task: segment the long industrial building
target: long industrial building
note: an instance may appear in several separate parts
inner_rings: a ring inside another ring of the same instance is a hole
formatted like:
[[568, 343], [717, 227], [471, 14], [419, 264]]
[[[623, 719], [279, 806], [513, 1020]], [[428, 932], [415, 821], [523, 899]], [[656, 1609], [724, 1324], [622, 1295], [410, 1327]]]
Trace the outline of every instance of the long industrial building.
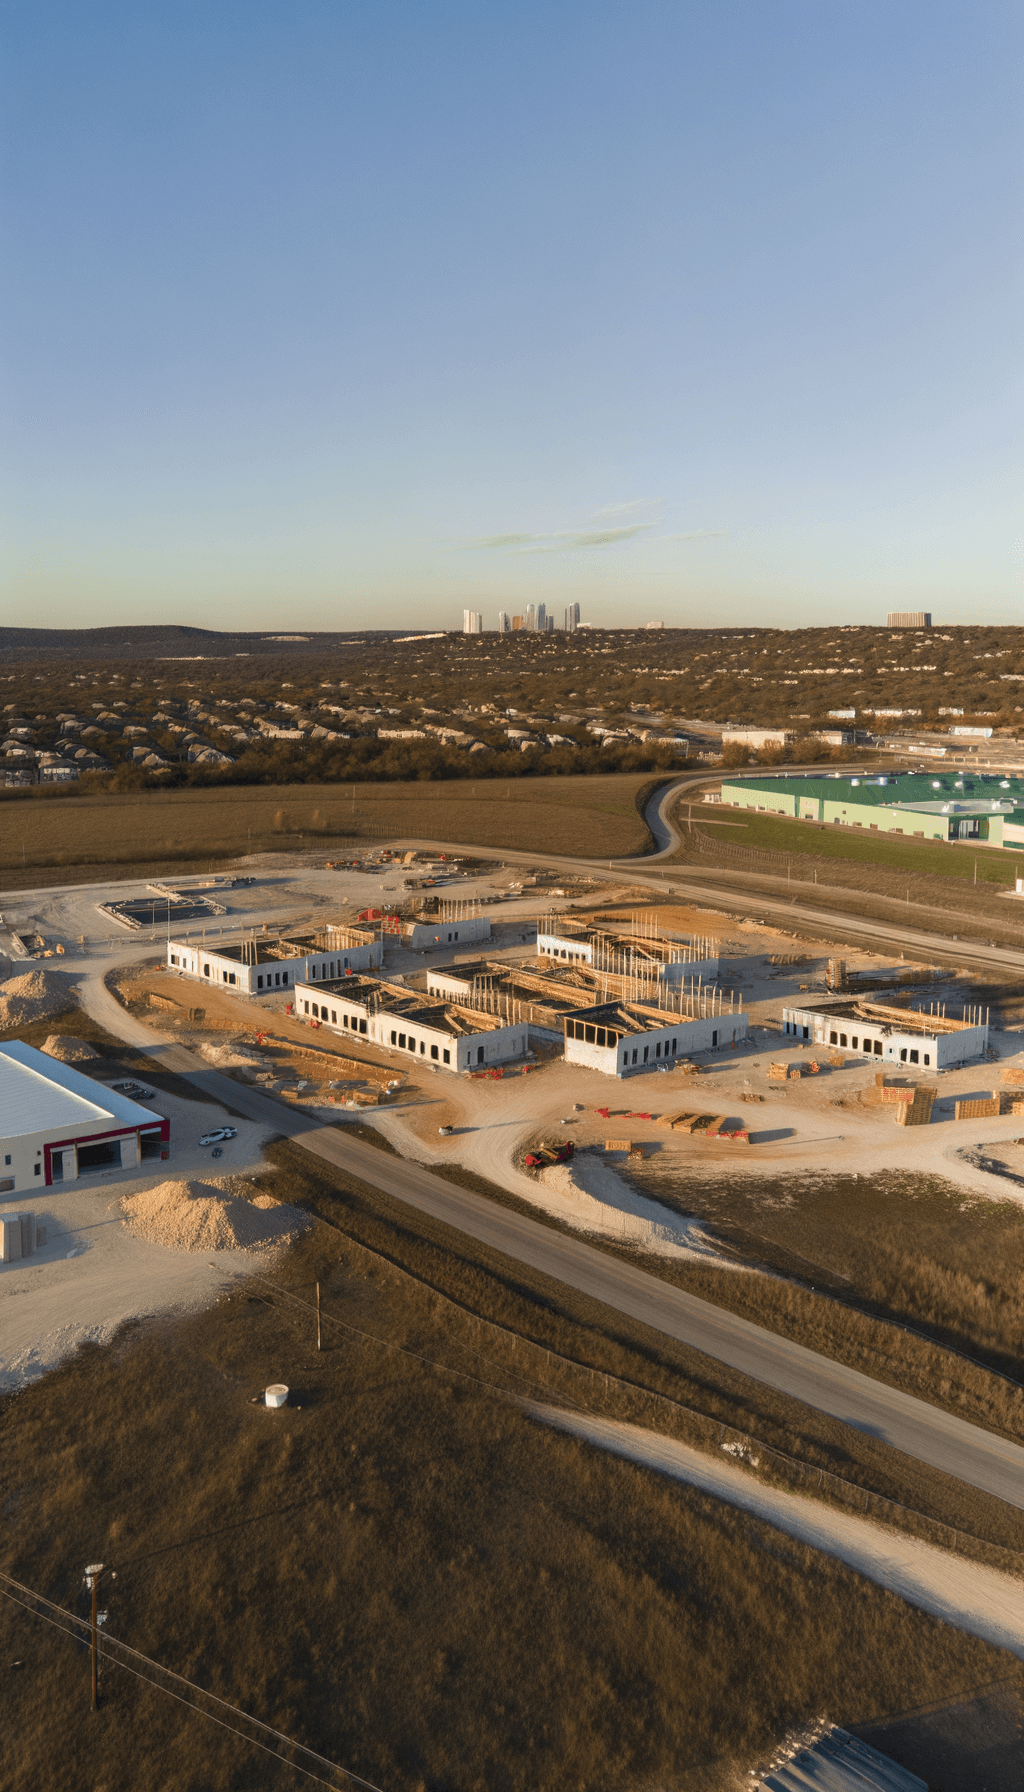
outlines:
[[19, 1041], [3, 1041], [0, 1050], [0, 1196], [71, 1181], [87, 1173], [138, 1167], [145, 1160], [166, 1158], [169, 1151], [169, 1121], [32, 1046]]
[[312, 935], [274, 938], [252, 936], [214, 949], [190, 941], [168, 940], [166, 950], [167, 968], [200, 982], [225, 987], [237, 993], [259, 997], [293, 990], [297, 982], [328, 979], [381, 965], [383, 948], [380, 937], [368, 928], [333, 926]]
[[988, 1021], [980, 1008], [965, 1009], [961, 1018], [947, 1017], [939, 1004], [927, 1012], [848, 998], [807, 1007], [783, 1007], [783, 1032], [798, 1040], [857, 1053], [888, 1063], [939, 1070], [982, 1057], [988, 1045]]
[[355, 1036], [455, 1073], [480, 1068], [490, 1068], [525, 1059], [528, 1049], [528, 1028], [513, 1002], [504, 1004], [504, 1011], [489, 1012], [465, 1002], [432, 999], [416, 990], [379, 979], [344, 977], [324, 982], [301, 982], [295, 988], [295, 1014], [346, 1036]]
[[706, 1013], [673, 1012], [644, 1004], [612, 1000], [583, 1009], [564, 1019], [565, 1060], [620, 1078], [670, 1066], [678, 1059], [735, 1045], [748, 1036], [748, 1018], [745, 1013], [709, 1003]]
[[809, 821], [939, 841], [972, 841], [1020, 851], [1024, 843], [1024, 777], [963, 772], [887, 773], [858, 776], [787, 775], [722, 781], [721, 802], [746, 810]]

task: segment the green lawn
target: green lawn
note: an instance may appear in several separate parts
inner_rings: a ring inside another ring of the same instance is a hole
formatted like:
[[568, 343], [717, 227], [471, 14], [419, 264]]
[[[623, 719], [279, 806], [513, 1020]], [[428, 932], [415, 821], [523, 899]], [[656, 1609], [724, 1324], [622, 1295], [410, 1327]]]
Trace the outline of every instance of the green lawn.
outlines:
[[[1019, 854], [969, 842], [949, 844], [909, 840], [864, 830], [818, 825], [726, 808], [717, 817], [698, 812], [694, 804], [694, 822], [713, 823], [716, 819], [743, 822], [745, 826], [707, 826], [709, 837], [729, 845], [881, 865], [898, 870], [974, 880], [977, 864], [977, 881], [1012, 888], [1016, 875], [1024, 875], [1024, 849]], [[682, 803], [677, 818], [685, 827], [688, 806]]]

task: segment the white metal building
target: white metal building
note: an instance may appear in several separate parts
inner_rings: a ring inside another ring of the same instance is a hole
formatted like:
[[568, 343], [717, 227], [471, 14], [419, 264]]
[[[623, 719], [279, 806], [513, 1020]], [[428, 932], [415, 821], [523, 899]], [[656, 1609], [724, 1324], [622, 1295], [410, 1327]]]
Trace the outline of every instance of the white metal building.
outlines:
[[300, 1019], [314, 1021], [344, 1036], [356, 1036], [401, 1053], [427, 1061], [454, 1073], [481, 1067], [493, 1067], [526, 1057], [528, 1046], [526, 1022], [480, 1011], [465, 1003], [430, 1000], [418, 992], [374, 980], [344, 979], [327, 984], [308, 982], [295, 987], [295, 1013]]
[[136, 1167], [145, 1160], [168, 1156], [170, 1121], [20, 1040], [0, 1042], [0, 1197], [72, 1180], [86, 1173]]
[[988, 1025], [980, 1009], [965, 1010], [963, 1020], [948, 1018], [939, 1013], [928, 1013], [848, 999], [809, 1008], [783, 1007], [783, 1033], [800, 1041], [859, 1053], [883, 1062], [940, 1070], [982, 1056], [988, 1044]]

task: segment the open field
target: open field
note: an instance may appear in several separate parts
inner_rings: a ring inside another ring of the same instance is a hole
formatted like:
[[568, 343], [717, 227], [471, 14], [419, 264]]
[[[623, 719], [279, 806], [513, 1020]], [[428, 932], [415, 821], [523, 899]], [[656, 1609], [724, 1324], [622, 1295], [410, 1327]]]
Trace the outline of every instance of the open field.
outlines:
[[651, 838], [637, 806], [638, 796], [652, 785], [650, 775], [626, 773], [606, 776], [522, 779], [511, 782], [436, 782], [339, 785], [243, 786], [9, 801], [0, 806], [0, 888], [16, 888], [39, 883], [39, 872], [75, 872], [75, 880], [196, 868], [262, 851], [331, 846], [353, 839], [422, 838], [470, 842], [499, 851], [503, 848], [613, 858], [644, 852]]
[[[1024, 1436], [1024, 1367], [1020, 1344], [1024, 1319], [1024, 1214], [1016, 1204], [986, 1201], [931, 1178], [896, 1174], [883, 1178], [795, 1174], [786, 1178], [696, 1178], [651, 1158], [638, 1182], [649, 1194], [689, 1214], [698, 1213], [745, 1261], [762, 1264], [775, 1274], [740, 1278], [708, 1265], [686, 1270], [687, 1285], [757, 1322], [982, 1423]], [[913, 1327], [896, 1344], [889, 1324]], [[935, 1349], [930, 1340], [972, 1361]]]
[[[10, 1572], [55, 1600], [81, 1610], [81, 1564], [102, 1558], [119, 1569], [106, 1594], [110, 1632], [387, 1789], [677, 1784], [712, 1792], [792, 1724], [821, 1714], [856, 1724], [958, 1695], [1020, 1671], [1001, 1654], [929, 1619], [830, 1560], [695, 1491], [534, 1424], [503, 1394], [327, 1326], [327, 1350], [317, 1356], [310, 1321], [257, 1282], [238, 1284], [206, 1313], [175, 1324], [140, 1323], [109, 1347], [92, 1349], [4, 1406], [2, 1468]], [[89, 1723], [87, 1661], [74, 1644], [7, 1604], [0, 1617], [7, 1657], [26, 1663], [7, 1689], [7, 1773], [12, 1786], [86, 1782], [118, 1792], [179, 1792], [296, 1784], [295, 1775], [112, 1668], [104, 1675], [102, 1715]], [[367, 1262], [330, 1228], [316, 1228], [274, 1274], [306, 1299], [319, 1278], [327, 1315], [432, 1357], [449, 1348], [430, 1296]], [[258, 1389], [283, 1377], [298, 1404], [276, 1414], [248, 1403]]]
[[684, 826], [691, 818], [695, 827], [713, 827], [717, 821], [722, 828], [709, 835], [719, 847], [724, 844], [744, 852], [755, 850], [827, 860], [846, 860], [862, 865], [974, 881], [976, 864], [978, 882], [1013, 888], [1016, 876], [1024, 874], [1024, 849], [1019, 854], [970, 841], [947, 843], [907, 840], [882, 833], [761, 815], [729, 806], [709, 814], [704, 804], [681, 802], [674, 820]]

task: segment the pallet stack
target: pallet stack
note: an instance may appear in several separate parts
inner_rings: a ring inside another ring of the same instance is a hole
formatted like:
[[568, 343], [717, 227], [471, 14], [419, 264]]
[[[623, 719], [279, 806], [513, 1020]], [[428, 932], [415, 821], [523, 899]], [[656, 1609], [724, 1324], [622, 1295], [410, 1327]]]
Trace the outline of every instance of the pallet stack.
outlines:
[[937, 1095], [937, 1088], [930, 1086], [920, 1086], [912, 1091], [899, 1091], [900, 1095], [909, 1094], [913, 1097], [910, 1101], [900, 1101], [897, 1105], [895, 1117], [896, 1124], [901, 1126], [928, 1125], [931, 1120], [933, 1106]]
[[955, 1120], [996, 1117], [1000, 1114], [1000, 1099], [998, 1093], [987, 1098], [958, 1100], [955, 1104]]

